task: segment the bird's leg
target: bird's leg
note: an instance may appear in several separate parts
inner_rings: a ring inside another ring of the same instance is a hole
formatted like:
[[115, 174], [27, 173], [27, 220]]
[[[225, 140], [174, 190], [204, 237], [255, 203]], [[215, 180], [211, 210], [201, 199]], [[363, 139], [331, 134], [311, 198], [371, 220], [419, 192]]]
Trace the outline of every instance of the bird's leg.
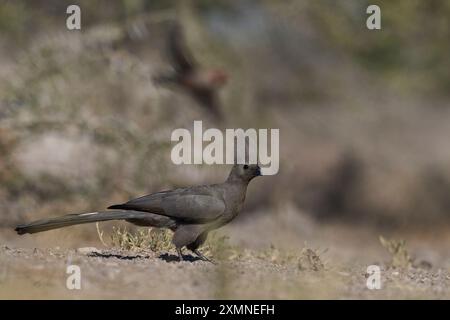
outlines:
[[198, 256], [201, 260], [209, 262], [215, 264], [217, 264], [214, 260], [210, 259], [201, 253], [198, 249], [195, 249], [191, 251]]
[[184, 260], [183, 257], [182, 252], [182, 248], [176, 248], [179, 258], [179, 260], [180, 262]]

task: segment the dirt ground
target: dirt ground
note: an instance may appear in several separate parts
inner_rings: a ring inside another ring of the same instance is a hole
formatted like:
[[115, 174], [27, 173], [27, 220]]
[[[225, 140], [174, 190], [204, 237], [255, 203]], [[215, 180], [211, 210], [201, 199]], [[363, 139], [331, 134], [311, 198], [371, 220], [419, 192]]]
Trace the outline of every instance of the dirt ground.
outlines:
[[[446, 254], [448, 239], [442, 236], [445, 232], [424, 233], [420, 236], [414, 231], [414, 237], [408, 238], [406, 233], [395, 233], [406, 240], [406, 245], [413, 264], [405, 268], [394, 268], [391, 261], [392, 257], [381, 245], [376, 231], [359, 230], [355, 227], [333, 225], [328, 226], [320, 225], [297, 214], [286, 215], [275, 223], [270, 215], [262, 215], [252, 220], [244, 220], [234, 223], [220, 232], [229, 236], [234, 249], [226, 255], [215, 256], [216, 264], [197, 260], [186, 251], [185, 256], [186, 261], [178, 262], [174, 251], [164, 252], [134, 252], [102, 247], [97, 239], [88, 240], [74, 239], [68, 236], [81, 230], [95, 233], [95, 225], [78, 227], [19, 238], [10, 231], [2, 232], [3, 244], [0, 249], [0, 299], [203, 299], [363, 299], [450, 299], [450, 260]], [[371, 290], [367, 288], [367, 267], [374, 264], [381, 267], [381, 290]], [[69, 290], [66, 286], [68, 265], [78, 265], [81, 272], [81, 290]], [[54, 239], [60, 239], [57, 246]]]

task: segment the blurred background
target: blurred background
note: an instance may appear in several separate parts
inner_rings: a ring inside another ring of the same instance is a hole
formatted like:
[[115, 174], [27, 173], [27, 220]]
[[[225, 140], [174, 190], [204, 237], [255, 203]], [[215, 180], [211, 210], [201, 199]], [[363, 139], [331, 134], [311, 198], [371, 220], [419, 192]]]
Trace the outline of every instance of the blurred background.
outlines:
[[[193, 120], [204, 120], [210, 128], [218, 126], [203, 109], [185, 95], [152, 85], [151, 77], [169, 67], [164, 48], [169, 22], [175, 20], [183, 26], [188, 45], [198, 61], [205, 65], [225, 68], [232, 77], [221, 95], [226, 128], [280, 128], [280, 172], [275, 176], [258, 178], [251, 184], [244, 210], [229, 231], [247, 246], [254, 242], [292, 244], [329, 237], [328, 246], [343, 238], [360, 246], [364, 234], [393, 234], [419, 240], [426, 236], [440, 243], [447, 235], [450, 218], [450, 58], [450, 2], [435, 0], [376, 0], [382, 11], [382, 31], [371, 31], [366, 28], [366, 8], [373, 1], [345, 0], [230, 1], [60, 0], [0, 0], [0, 238], [3, 243], [28, 246], [53, 245], [56, 234], [61, 246], [99, 245], [94, 226], [82, 226], [35, 236], [19, 237], [11, 230], [16, 224], [49, 216], [98, 210], [143, 194], [186, 185], [220, 182], [226, 178], [229, 166], [175, 166], [170, 160], [170, 133], [177, 128], [192, 128]], [[71, 4], [79, 4], [82, 15], [82, 31], [66, 30], [66, 7]], [[256, 230], [265, 236], [248, 238]], [[378, 242], [376, 235], [367, 241]]]

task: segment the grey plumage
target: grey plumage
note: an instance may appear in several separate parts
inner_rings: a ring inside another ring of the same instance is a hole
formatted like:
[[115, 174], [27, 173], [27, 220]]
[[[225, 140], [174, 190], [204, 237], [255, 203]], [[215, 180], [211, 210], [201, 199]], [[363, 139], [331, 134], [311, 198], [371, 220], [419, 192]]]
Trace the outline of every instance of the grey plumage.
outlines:
[[73, 225], [102, 221], [115, 220], [124, 220], [136, 225], [163, 228], [168, 228], [174, 231], [173, 242], [181, 259], [181, 248], [187, 247], [202, 258], [206, 259], [197, 249], [206, 239], [209, 231], [220, 227], [234, 219], [241, 209], [244, 202], [248, 183], [255, 177], [261, 174], [259, 165], [234, 165], [227, 179], [224, 183], [183, 188], [155, 193], [131, 200], [125, 203], [109, 206], [111, 210], [80, 214], [72, 214], [59, 217], [41, 220], [17, 226], [15, 230], [20, 234], [40, 232]]

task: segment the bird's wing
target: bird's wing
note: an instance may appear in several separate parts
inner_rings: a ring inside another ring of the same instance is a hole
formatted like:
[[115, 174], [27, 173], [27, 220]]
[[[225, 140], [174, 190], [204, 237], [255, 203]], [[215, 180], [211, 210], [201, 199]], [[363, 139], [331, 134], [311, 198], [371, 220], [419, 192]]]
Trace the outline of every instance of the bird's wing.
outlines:
[[173, 24], [170, 29], [168, 35], [167, 47], [167, 52], [171, 61], [172, 65], [177, 72], [182, 73], [187, 73], [191, 71], [196, 67], [196, 63], [194, 59], [186, 46], [184, 38], [182, 33], [181, 26], [177, 24]]
[[154, 213], [189, 222], [206, 222], [214, 220], [220, 216], [225, 211], [225, 204], [223, 200], [209, 192], [207, 187], [193, 187], [191, 188], [179, 189], [161, 192], [145, 196], [131, 200], [123, 204], [115, 205], [108, 208], [111, 209], [119, 209], [143, 211]]
[[206, 107], [218, 120], [222, 119], [222, 115], [220, 107], [220, 103], [219, 99], [218, 94], [215, 90], [208, 88], [202, 88], [198, 89], [191, 89], [191, 94], [194, 99], [200, 104], [204, 107]]

